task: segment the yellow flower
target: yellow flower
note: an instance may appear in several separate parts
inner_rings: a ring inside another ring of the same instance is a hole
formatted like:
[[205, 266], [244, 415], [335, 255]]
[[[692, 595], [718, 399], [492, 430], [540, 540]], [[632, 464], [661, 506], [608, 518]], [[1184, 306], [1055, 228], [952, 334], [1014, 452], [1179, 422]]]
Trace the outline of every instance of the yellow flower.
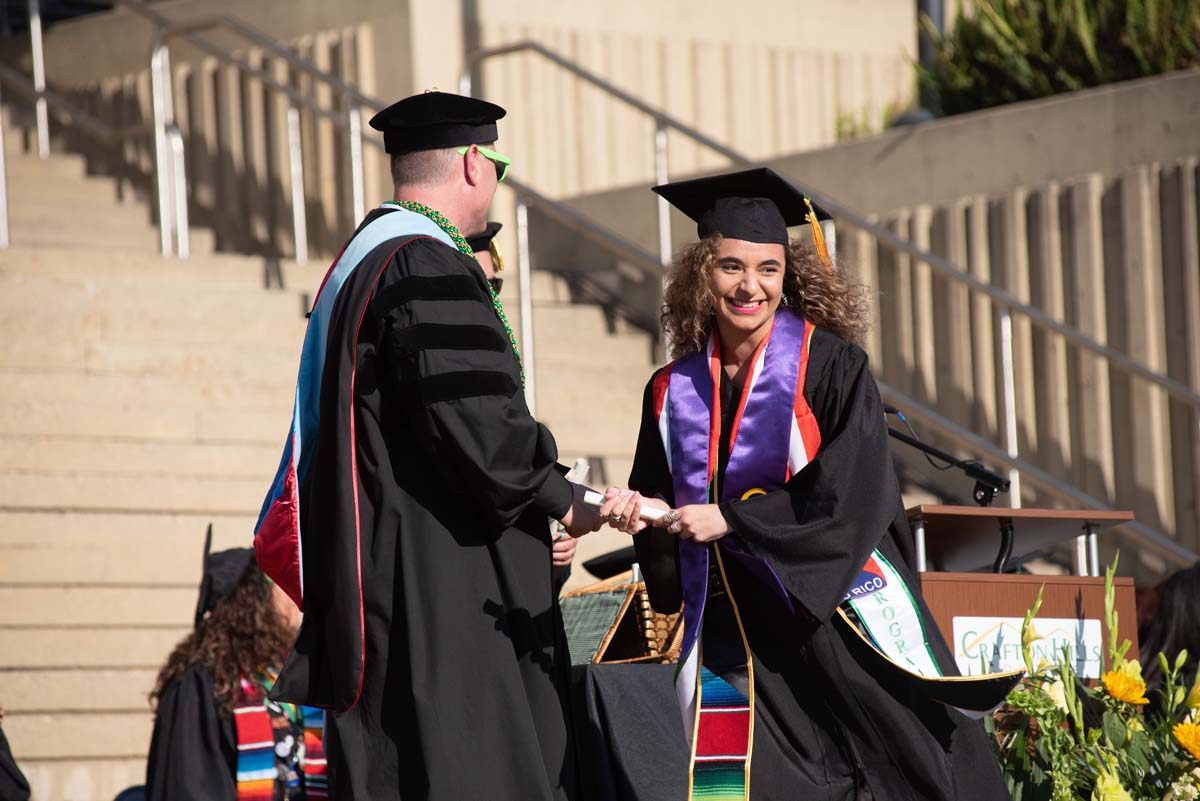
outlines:
[[1132, 797], [1121, 784], [1115, 774], [1109, 771], [1104, 771], [1099, 774], [1091, 796], [1091, 801], [1133, 801]]
[[1172, 732], [1179, 744], [1195, 759], [1200, 761], [1200, 724], [1190, 723], [1180, 723], [1173, 728]]
[[1200, 676], [1199, 674], [1196, 681], [1193, 685], [1184, 702], [1184, 706], [1188, 709], [1195, 709], [1200, 708]]
[[1124, 659], [1119, 669], [1102, 674], [1102, 681], [1106, 690], [1111, 697], [1123, 702], [1136, 705], [1148, 704], [1148, 700], [1145, 696], [1146, 686], [1141, 674], [1141, 668], [1138, 662]]
[[1024, 647], [1028, 647], [1035, 641], [1044, 639], [1044, 635], [1038, 633], [1032, 620], [1029, 625], [1024, 629], [1022, 636], [1022, 644]]

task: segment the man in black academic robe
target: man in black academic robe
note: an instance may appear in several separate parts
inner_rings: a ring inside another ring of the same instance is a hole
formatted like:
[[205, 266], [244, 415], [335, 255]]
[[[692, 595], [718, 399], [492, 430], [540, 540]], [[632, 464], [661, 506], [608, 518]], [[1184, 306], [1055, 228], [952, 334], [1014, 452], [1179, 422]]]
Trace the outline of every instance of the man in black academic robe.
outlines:
[[[554, 438], [528, 414], [515, 342], [483, 272], [459, 234], [483, 230], [488, 201], [503, 173], [490, 145], [503, 108], [434, 91], [399, 102], [372, 119], [392, 156], [397, 200], [369, 213], [332, 270], [313, 311], [328, 323], [320, 375], [319, 424], [297, 458], [304, 621], [294, 650], [277, 682], [279, 698], [334, 708], [328, 746], [334, 798], [547, 801], [571, 797], [575, 772], [567, 697], [568, 658], [552, 580], [548, 516], [563, 521], [574, 534], [590, 529], [593, 520], [558, 467]], [[259, 547], [260, 563], [273, 552], [266, 542]]]

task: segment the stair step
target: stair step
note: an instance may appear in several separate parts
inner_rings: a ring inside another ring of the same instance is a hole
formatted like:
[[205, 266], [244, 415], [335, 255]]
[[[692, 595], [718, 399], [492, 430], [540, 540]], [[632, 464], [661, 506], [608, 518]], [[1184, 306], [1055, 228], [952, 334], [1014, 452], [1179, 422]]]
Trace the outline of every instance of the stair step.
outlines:
[[272, 383], [262, 380], [234, 381], [219, 374], [202, 374], [184, 377], [170, 377], [150, 375], [135, 378], [117, 374], [81, 373], [77, 371], [27, 370], [0, 368], [0, 382], [8, 396], [30, 400], [85, 402], [96, 406], [128, 407], [140, 404], [156, 407], [210, 408], [214, 406], [249, 408], [276, 409], [290, 405], [294, 391], [294, 379]]
[[131, 375], [220, 375], [234, 381], [261, 380], [276, 384], [295, 382], [302, 335], [294, 336], [294, 344], [264, 343], [253, 350], [241, 343], [212, 342], [201, 348], [185, 348], [176, 343], [150, 343], [134, 341], [52, 341], [30, 332], [0, 341], [0, 368], [43, 369], [49, 366], [99, 373], [115, 373]]
[[200, 512], [252, 514], [259, 510], [274, 471], [264, 471], [262, 478], [165, 477], [143, 474], [93, 474], [64, 472], [32, 472], [0, 471], [0, 507], [59, 509], [98, 509], [162, 511], [185, 510]]
[[148, 710], [141, 711], [81, 713], [77, 712], [29, 715], [16, 713], [5, 716], [4, 728], [17, 761], [55, 758], [60, 760], [131, 759], [144, 755], [148, 748], [153, 726], [153, 714]]
[[[78, 513], [0, 512], [0, 584], [15, 586], [34, 584], [57, 585], [161, 585], [195, 589], [199, 582], [205, 530], [210, 522], [213, 527], [213, 550], [252, 546], [253, 527], [257, 517], [257, 506], [247, 514], [238, 516]], [[262, 481], [259, 502], [267, 489], [269, 478]]]
[[144, 784], [146, 767], [146, 761], [144, 757], [121, 759], [92, 759], [69, 762], [54, 759], [38, 760], [19, 758], [20, 766], [30, 784], [34, 801], [107, 801], [127, 787]]
[[184, 442], [229, 442], [271, 445], [281, 444], [291, 418], [292, 402], [281, 396], [276, 409], [193, 407], [186, 406], [148, 408], [133, 404], [107, 406], [81, 402], [49, 400], [9, 399], [0, 397], [0, 435], [10, 434], [126, 439]]
[[149, 669], [118, 670], [104, 669], [82, 669], [6, 671], [0, 682], [6, 714], [79, 710], [84, 712], [107, 711], [138, 711], [149, 708], [148, 697], [157, 679], [157, 670]]
[[183, 443], [105, 440], [59, 437], [51, 439], [37, 436], [10, 435], [0, 436], [0, 471], [50, 472], [54, 471], [103, 474], [152, 475], [164, 478], [247, 478], [272, 476], [279, 462], [287, 421], [281, 422], [277, 444]]
[[[0, 626], [0, 634], [6, 646], [0, 652], [0, 678], [16, 669], [101, 667], [158, 670], [175, 646], [191, 629], [192, 619], [190, 613], [185, 623], [156, 627], [54, 628], [32, 629]], [[194, 613], [195, 593], [193, 589], [192, 604]]]
[[69, 623], [70, 627], [90, 626], [141, 625], [180, 626], [191, 623], [196, 603], [195, 587], [185, 588], [170, 587], [156, 588], [128, 587], [57, 587], [45, 586], [25, 587], [7, 585], [0, 587], [0, 626], [54, 626]]
[[[64, 281], [146, 285], [161, 282], [184, 282], [202, 290], [209, 288], [261, 289], [264, 285], [264, 271], [268, 261], [264, 257], [232, 254], [209, 254], [182, 260], [155, 253], [119, 248], [106, 252], [104, 259], [89, 259], [85, 270], [80, 267], [78, 250], [70, 248], [27, 248], [16, 246], [0, 255], [0, 272], [56, 278]], [[284, 285], [294, 291], [315, 292], [328, 267], [318, 259], [304, 266], [286, 258], [276, 263]]]

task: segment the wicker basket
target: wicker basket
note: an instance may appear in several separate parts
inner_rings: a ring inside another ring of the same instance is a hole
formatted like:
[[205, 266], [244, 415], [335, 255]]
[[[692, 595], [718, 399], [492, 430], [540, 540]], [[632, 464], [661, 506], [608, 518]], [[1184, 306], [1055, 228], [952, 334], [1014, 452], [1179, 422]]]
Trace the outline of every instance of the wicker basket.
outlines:
[[572, 661], [577, 664], [588, 662], [597, 664], [642, 663], [673, 663], [678, 660], [682, 639], [682, 617], [681, 613], [665, 614], [654, 611], [650, 604], [645, 583], [631, 583], [632, 574], [628, 571], [611, 578], [566, 594], [561, 599], [564, 620], [572, 650]]

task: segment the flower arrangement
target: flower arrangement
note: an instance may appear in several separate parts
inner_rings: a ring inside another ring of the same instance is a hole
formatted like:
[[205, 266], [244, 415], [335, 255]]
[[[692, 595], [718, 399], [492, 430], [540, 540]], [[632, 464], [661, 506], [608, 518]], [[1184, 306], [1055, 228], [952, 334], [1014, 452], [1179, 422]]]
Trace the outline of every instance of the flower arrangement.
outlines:
[[1042, 603], [1041, 589], [1022, 626], [1022, 651], [1027, 674], [991, 722], [1005, 776], [1014, 801], [1200, 801], [1200, 677], [1180, 676], [1188, 655], [1183, 651], [1172, 663], [1161, 653], [1157, 655], [1164, 678], [1160, 703], [1151, 706], [1139, 661], [1125, 659], [1131, 642], [1119, 639], [1113, 584], [1117, 563], [1116, 559], [1105, 575], [1105, 615], [1109, 636], [1106, 646], [1109, 670], [1094, 689], [1079, 681], [1066, 648], [1054, 664], [1033, 665], [1031, 644], [1039, 639], [1034, 622]]

